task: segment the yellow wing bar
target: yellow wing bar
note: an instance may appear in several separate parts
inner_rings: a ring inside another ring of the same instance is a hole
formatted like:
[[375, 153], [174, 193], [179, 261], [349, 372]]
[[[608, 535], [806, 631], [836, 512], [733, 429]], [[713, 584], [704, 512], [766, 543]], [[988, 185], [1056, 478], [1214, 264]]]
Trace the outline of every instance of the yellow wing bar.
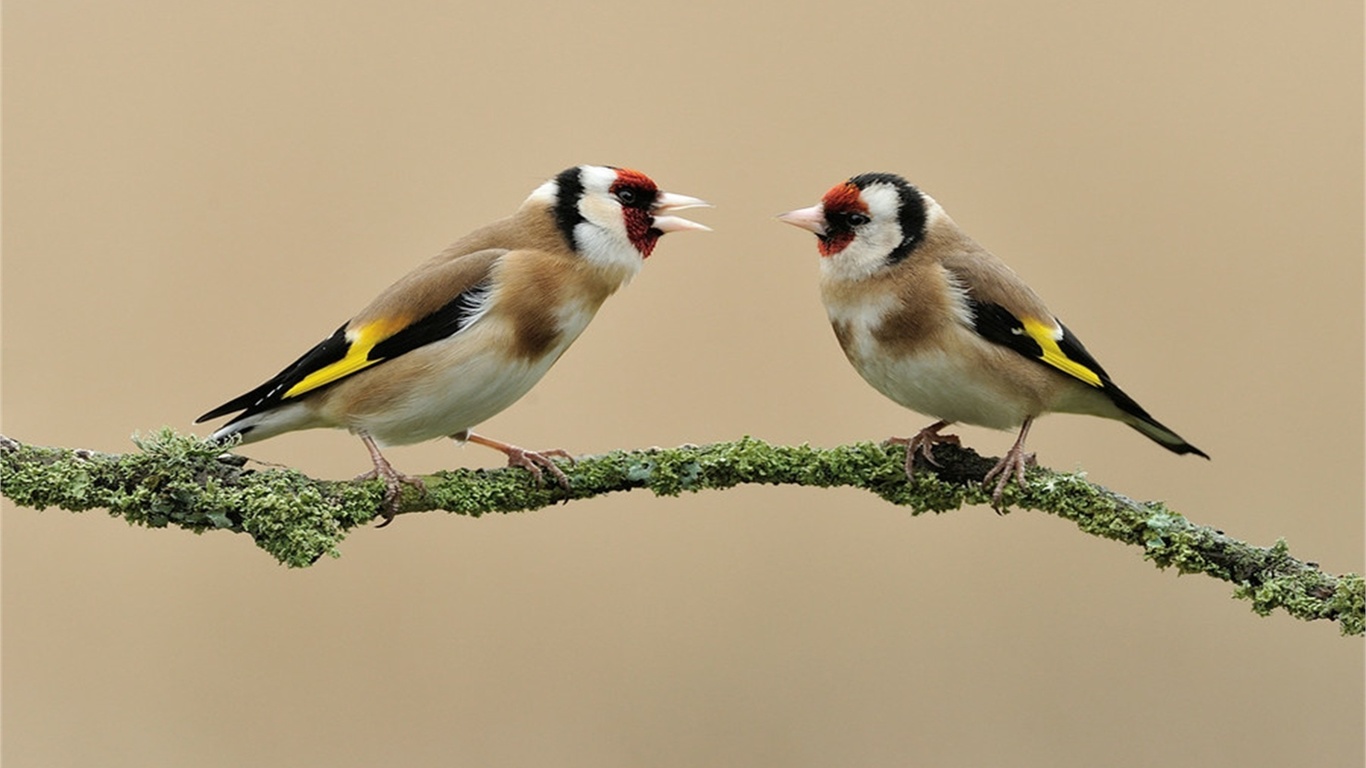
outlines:
[[408, 324], [407, 318], [395, 318], [384, 320], [378, 320], [359, 328], [348, 330], [346, 334], [348, 345], [345, 357], [310, 373], [283, 394], [282, 399], [295, 398], [376, 364], [383, 359], [370, 359], [368, 355], [374, 346]]
[[1101, 388], [1103, 383], [1100, 375], [1085, 365], [1067, 356], [1059, 346], [1054, 329], [1037, 320], [1028, 317], [1022, 321], [1024, 332], [1042, 349], [1042, 361], [1063, 372], [1094, 387]]

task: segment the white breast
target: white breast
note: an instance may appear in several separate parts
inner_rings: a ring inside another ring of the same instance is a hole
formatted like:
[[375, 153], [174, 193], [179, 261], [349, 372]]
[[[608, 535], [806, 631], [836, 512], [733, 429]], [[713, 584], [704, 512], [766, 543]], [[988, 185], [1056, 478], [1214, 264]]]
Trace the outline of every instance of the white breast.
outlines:
[[556, 346], [534, 361], [507, 355], [513, 330], [506, 319], [490, 315], [464, 331], [414, 351], [381, 366], [401, 366], [421, 373], [412, 377], [412, 386], [395, 396], [381, 412], [357, 415], [346, 425], [354, 431], [364, 430], [384, 444], [409, 444], [451, 435], [473, 427], [502, 411], [526, 394], [544, 375], [585, 328], [595, 313], [591, 308], [572, 302], [561, 311], [560, 326], [563, 332]]
[[998, 382], [983, 374], [984, 357], [1001, 353], [979, 340], [965, 328], [952, 334], [947, 341], [952, 350], [940, 345], [927, 345], [910, 354], [895, 354], [880, 345], [871, 331], [884, 313], [879, 307], [870, 306], [858, 312], [831, 313], [832, 322], [843, 321], [848, 329], [846, 356], [866, 382], [898, 404], [934, 418], [998, 429], [1012, 429], [1019, 426], [1034, 408], [1027, 402], [1013, 394], [1007, 382]]

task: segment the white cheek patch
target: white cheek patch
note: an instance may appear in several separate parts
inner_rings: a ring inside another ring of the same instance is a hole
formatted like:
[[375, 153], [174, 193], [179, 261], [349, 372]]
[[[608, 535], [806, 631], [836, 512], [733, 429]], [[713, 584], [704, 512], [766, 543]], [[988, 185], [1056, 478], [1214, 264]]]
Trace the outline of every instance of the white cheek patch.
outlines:
[[861, 198], [869, 210], [869, 214], [875, 222], [882, 220], [894, 223], [898, 222], [900, 209], [900, 195], [895, 188], [886, 184], [875, 184], [863, 190], [861, 194]]
[[580, 180], [586, 196], [604, 196], [608, 194], [617, 177], [616, 171], [610, 168], [599, 166], [582, 166], [580, 174]]
[[838, 281], [857, 282], [869, 278], [886, 264], [885, 254], [878, 256], [857, 239], [840, 252], [821, 261], [821, 270], [825, 278]]
[[575, 227], [574, 236], [578, 254], [589, 262], [609, 269], [617, 274], [617, 278], [624, 284], [637, 274], [643, 265], [643, 257], [627, 237], [623, 227], [618, 226], [618, 231], [611, 231], [590, 222], [582, 222]]
[[621, 206], [606, 193], [596, 193], [586, 191], [579, 201], [578, 208], [586, 223], [625, 238], [626, 232]]
[[590, 262], [622, 271], [621, 280], [626, 281], [640, 269], [643, 258], [629, 238], [621, 205], [609, 191], [617, 178], [616, 172], [610, 168], [591, 166], [583, 169], [581, 173], [584, 190], [578, 202], [578, 210], [583, 219], [574, 229], [575, 244], [579, 254]]
[[574, 228], [574, 237], [576, 248], [580, 254], [590, 259], [594, 259], [594, 254], [612, 250], [617, 247], [616, 242], [623, 236], [617, 236], [590, 222], [581, 222]]
[[855, 238], [840, 252], [823, 261], [823, 267], [831, 274], [845, 280], [864, 280], [886, 265], [888, 257], [901, 243], [904, 238], [899, 221], [900, 198], [896, 189], [886, 184], [876, 184], [862, 190], [861, 198], [867, 207], [870, 221], [855, 229]]

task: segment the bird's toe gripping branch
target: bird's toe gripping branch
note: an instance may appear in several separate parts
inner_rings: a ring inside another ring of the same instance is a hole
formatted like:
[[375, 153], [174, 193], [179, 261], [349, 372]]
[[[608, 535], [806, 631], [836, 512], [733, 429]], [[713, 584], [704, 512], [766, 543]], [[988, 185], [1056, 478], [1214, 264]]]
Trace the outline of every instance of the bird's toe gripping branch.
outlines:
[[427, 488], [420, 478], [396, 471], [379, 450], [373, 439], [368, 435], [362, 433], [360, 436], [370, 454], [375, 468], [355, 478], [359, 480], [383, 479], [386, 489], [382, 504], [381, 513], [384, 519], [377, 527], [385, 527], [392, 522], [398, 511], [401, 502], [403, 485], [410, 485], [425, 493]]

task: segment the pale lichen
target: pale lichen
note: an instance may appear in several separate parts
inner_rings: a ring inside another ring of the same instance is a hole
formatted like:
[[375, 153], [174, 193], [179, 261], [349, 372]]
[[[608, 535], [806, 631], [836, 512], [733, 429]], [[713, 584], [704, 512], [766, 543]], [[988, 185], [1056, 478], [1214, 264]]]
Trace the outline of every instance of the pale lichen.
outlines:
[[[374, 520], [385, 493], [380, 481], [322, 481], [285, 469], [251, 469], [243, 457], [223, 453], [223, 447], [165, 429], [135, 440], [140, 451], [119, 455], [31, 446], [0, 436], [0, 491], [18, 505], [39, 509], [54, 506], [77, 512], [100, 507], [134, 524], [152, 527], [179, 526], [197, 533], [221, 529], [246, 534], [287, 567], [307, 567], [326, 554], [335, 557], [348, 530]], [[565, 468], [571, 479], [571, 490], [539, 485], [522, 470], [452, 470], [423, 477], [427, 489], [404, 488], [399, 514], [441, 509], [468, 516], [525, 511], [610, 493], [646, 488], [660, 497], [753, 484], [861, 488], [917, 514], [938, 513], [990, 502], [980, 481], [994, 461], [949, 444], [935, 449], [939, 466], [920, 465], [913, 480], [905, 478], [902, 452], [867, 442], [825, 449], [808, 446], [774, 446], [753, 437], [709, 445], [613, 452], [580, 458]], [[1251, 601], [1255, 612], [1265, 615], [1279, 608], [1298, 618], [1335, 620], [1344, 634], [1361, 635], [1366, 629], [1366, 586], [1357, 574], [1335, 576], [1290, 555], [1284, 541], [1269, 548], [1255, 547], [1194, 523], [1157, 502], [1138, 502], [1089, 482], [1082, 473], [1059, 473], [1038, 466], [1029, 470], [1025, 487], [1007, 486], [1004, 506], [1042, 511], [1074, 522], [1083, 532], [1137, 546], [1157, 567], [1204, 574], [1236, 584], [1235, 596]]]

